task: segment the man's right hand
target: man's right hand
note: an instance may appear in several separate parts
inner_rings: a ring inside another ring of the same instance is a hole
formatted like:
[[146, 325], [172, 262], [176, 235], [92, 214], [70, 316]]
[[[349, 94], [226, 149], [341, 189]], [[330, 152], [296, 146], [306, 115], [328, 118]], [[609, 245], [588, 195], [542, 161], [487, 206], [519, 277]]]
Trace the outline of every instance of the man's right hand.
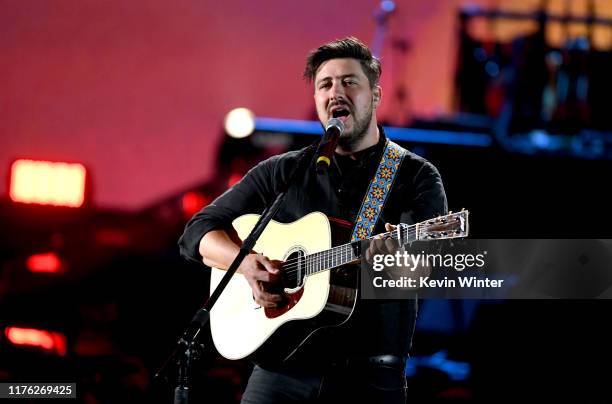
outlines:
[[273, 287], [281, 285], [282, 279], [280, 269], [283, 262], [276, 260], [271, 260], [261, 254], [252, 253], [246, 256], [237, 271], [243, 274], [251, 287], [253, 293], [253, 297], [256, 303], [265, 308], [271, 308], [278, 307], [284, 300], [284, 295], [277, 293], [278, 288]]

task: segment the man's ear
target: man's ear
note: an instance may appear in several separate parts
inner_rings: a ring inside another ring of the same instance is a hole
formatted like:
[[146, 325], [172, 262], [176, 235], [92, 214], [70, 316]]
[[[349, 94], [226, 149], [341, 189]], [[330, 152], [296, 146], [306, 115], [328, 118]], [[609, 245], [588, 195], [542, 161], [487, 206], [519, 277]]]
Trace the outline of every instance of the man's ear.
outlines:
[[374, 108], [378, 107], [380, 104], [382, 96], [382, 88], [378, 85], [374, 87], [373, 92], [373, 98]]

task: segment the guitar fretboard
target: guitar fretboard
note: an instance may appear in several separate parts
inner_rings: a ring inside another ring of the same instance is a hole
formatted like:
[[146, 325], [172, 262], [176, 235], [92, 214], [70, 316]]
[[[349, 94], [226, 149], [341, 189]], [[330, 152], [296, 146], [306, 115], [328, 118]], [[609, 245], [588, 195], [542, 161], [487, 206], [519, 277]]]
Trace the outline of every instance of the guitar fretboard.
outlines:
[[[304, 261], [305, 275], [309, 275], [334, 268], [360, 260], [362, 255], [361, 246], [361, 241], [355, 241], [350, 243], [345, 244], [323, 251], [307, 255], [303, 257]], [[404, 228], [400, 228], [401, 238], [404, 243], [408, 243], [417, 240], [417, 236], [416, 225], [412, 225]], [[398, 240], [398, 231], [394, 231], [380, 234], [384, 238], [389, 237]], [[375, 237], [371, 237], [366, 240], [372, 240]]]

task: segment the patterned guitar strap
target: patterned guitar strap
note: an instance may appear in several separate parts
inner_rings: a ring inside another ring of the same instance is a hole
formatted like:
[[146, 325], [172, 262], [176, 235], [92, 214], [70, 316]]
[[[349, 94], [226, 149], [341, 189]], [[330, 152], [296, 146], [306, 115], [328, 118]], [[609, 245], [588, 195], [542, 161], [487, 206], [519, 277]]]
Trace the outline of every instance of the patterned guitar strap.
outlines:
[[402, 162], [407, 152], [402, 147], [387, 139], [384, 152], [375, 175], [372, 179], [359, 211], [355, 225], [352, 233], [351, 242], [366, 239], [371, 236], [372, 233], [384, 206]]

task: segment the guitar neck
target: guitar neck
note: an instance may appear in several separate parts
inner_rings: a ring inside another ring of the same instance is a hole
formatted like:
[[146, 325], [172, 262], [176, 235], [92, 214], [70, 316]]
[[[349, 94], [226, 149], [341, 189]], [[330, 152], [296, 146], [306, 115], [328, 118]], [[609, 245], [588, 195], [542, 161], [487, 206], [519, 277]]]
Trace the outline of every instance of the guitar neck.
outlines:
[[[403, 246], [418, 240], [447, 239], [465, 237], [468, 235], [468, 217], [469, 213], [466, 209], [460, 212], [447, 214], [412, 225], [408, 225], [401, 223], [397, 225], [394, 231], [380, 234], [384, 238], [390, 237], [399, 241], [399, 245]], [[305, 256], [297, 265], [308, 275], [335, 268], [346, 264], [355, 262], [360, 260], [362, 256], [361, 245], [361, 241], [355, 241], [346, 244]], [[371, 237], [366, 240], [370, 240], [375, 237]]]
[[[362, 240], [345, 244], [326, 250], [304, 256], [304, 262], [305, 274], [308, 275], [335, 268], [347, 264], [359, 261], [362, 256], [361, 245]], [[379, 235], [383, 237], [390, 237], [397, 240], [401, 240], [402, 244], [409, 243], [418, 240], [418, 224], [409, 226], [399, 227], [399, 231], [387, 232]], [[371, 237], [366, 240], [370, 240], [375, 237]]]

